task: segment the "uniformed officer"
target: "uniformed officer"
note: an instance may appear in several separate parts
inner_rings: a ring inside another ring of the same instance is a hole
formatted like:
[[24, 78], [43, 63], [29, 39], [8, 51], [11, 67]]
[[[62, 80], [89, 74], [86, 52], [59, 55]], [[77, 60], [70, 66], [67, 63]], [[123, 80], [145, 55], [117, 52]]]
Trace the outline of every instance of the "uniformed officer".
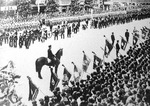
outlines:
[[120, 48], [119, 44], [119, 40], [117, 40], [116, 47], [116, 57], [118, 57], [118, 55]]

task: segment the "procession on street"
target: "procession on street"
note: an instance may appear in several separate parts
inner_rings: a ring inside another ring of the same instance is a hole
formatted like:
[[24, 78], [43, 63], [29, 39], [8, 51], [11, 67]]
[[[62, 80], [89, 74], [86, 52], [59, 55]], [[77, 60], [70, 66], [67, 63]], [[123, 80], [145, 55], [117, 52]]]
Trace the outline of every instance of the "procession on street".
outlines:
[[[14, 0], [14, 2], [10, 2], [0, 1], [0, 106], [150, 106], [150, 53], [150, 11], [149, 2], [145, 1], [142, 2], [126, 0], [126, 2], [121, 2], [111, 0], [111, 2], [100, 0], [65, 0], [65, 4], [63, 0], [19, 0], [21, 1]], [[11, 5], [15, 2], [15, 6]]]

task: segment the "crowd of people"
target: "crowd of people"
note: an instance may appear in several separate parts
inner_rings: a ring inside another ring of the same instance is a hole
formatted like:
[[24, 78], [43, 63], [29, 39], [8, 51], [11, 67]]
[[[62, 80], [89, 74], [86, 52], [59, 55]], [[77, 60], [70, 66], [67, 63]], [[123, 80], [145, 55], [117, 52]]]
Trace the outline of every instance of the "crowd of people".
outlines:
[[[62, 92], [59, 87], [56, 87], [54, 91], [53, 92], [54, 95], [52, 97], [46, 96], [42, 99], [39, 100], [41, 106], [95, 106], [149, 106], [150, 104], [150, 71], [149, 73], [150, 67], [150, 54], [149, 56], [150, 49], [149, 44], [150, 46], [150, 36], [147, 36], [147, 38], [145, 41], [135, 45], [132, 47], [130, 46], [129, 50], [128, 50], [126, 55], [119, 55], [117, 58], [110, 62], [106, 62], [102, 65], [101, 66], [96, 68], [94, 72], [89, 75], [87, 75], [87, 80], [82, 80], [82, 79], [78, 82], [71, 81], [69, 82], [64, 82]], [[34, 100], [33, 105], [33, 106], [37, 106], [35, 101]]]
[[[89, 75], [87, 75], [87, 79], [85, 80], [81, 79], [79, 82], [71, 81], [67, 82], [63, 82], [63, 88], [61, 91], [59, 87], [56, 87], [53, 91], [53, 96], [46, 96], [42, 99], [39, 100], [41, 106], [96, 106], [150, 106], [150, 71], [149, 73], [150, 67], [150, 54], [149, 56], [150, 49], [149, 44], [150, 46], [150, 35], [148, 35], [143, 42], [142, 42], [138, 44], [137, 43], [132, 47], [131, 45], [130, 47], [126, 54], [127, 55], [118, 55], [117, 58], [112, 61], [108, 62], [104, 62], [104, 64], [96, 68], [94, 72]], [[115, 20], [110, 20], [113, 19], [113, 17], [109, 18], [109, 16], [106, 18], [105, 23], [99, 24], [99, 19], [101, 18], [95, 18], [93, 19], [91, 24], [91, 28], [101, 28], [116, 24], [123, 24], [128, 22], [132, 22], [134, 20], [141, 20], [150, 17], [150, 14], [146, 12], [147, 13], [141, 12], [141, 14], [135, 14], [131, 15], [131, 14], [127, 17], [120, 15], [116, 15], [118, 16], [114, 17]], [[127, 30], [125, 35], [126, 39], [127, 43], [129, 39], [128, 30]], [[86, 27], [82, 29], [85, 29], [88, 25], [88, 19], [85, 20]], [[37, 106], [37, 101], [33, 101], [33, 106]], [[150, 30], [149, 28], [143, 27], [142, 32], [145, 30]], [[79, 23], [80, 21], [76, 22]], [[100, 27], [98, 26], [101, 25]], [[113, 44], [113, 39], [112, 42]]]
[[[150, 43], [150, 36], [145, 41], [139, 44], [140, 45], [136, 44], [127, 51], [127, 55], [118, 55], [117, 53], [117, 58], [113, 61], [109, 62], [105, 62], [102, 66], [96, 68], [94, 72], [87, 76], [87, 80], [81, 80], [77, 82], [72, 81], [63, 83], [63, 90], [61, 91], [57, 86], [53, 92], [54, 95], [50, 97], [46, 96], [42, 99], [39, 100], [41, 106], [99, 106], [126, 106], [130, 105], [137, 106], [149, 106], [150, 104], [150, 71], [149, 73], [150, 67], [150, 57], [149, 53], [150, 51], [149, 47]], [[87, 29], [90, 23], [90, 28], [95, 28], [93, 29], [99, 28], [99, 29], [108, 27], [113, 25], [122, 24], [128, 23], [134, 20], [140, 20], [150, 18], [150, 9], [144, 9], [144, 10], [132, 12], [128, 12], [127, 14], [112, 14], [107, 16], [97, 17], [93, 17], [93, 19], [81, 19], [64, 22], [62, 25], [58, 24], [50, 23], [46, 24], [44, 20], [39, 22], [38, 26], [32, 27], [21, 27], [13, 29], [9, 29], [9, 28], [4, 31], [0, 37], [0, 47], [4, 43], [9, 44], [10, 47], [17, 47], [18, 44], [20, 48], [24, 45], [29, 49], [30, 44], [37, 40], [41, 42], [43, 38], [44, 40], [48, 39], [48, 31], [41, 32], [42, 26], [48, 26], [51, 35], [54, 34], [54, 40], [58, 40], [58, 36], [60, 33], [61, 39], [65, 38], [64, 35], [66, 29], [67, 33], [67, 37], [71, 38], [71, 34], [79, 32], [81, 26], [83, 30]], [[33, 106], [37, 106], [37, 101], [33, 101]], [[17, 33], [21, 30], [23, 30], [23, 33]], [[84, 20], [85, 24], [80, 25]], [[56, 26], [56, 28], [53, 27]]]
[[[10, 26], [4, 29], [6, 30], [2, 31], [0, 38], [0, 46], [3, 45], [3, 43], [8, 44], [9, 44], [10, 47], [14, 47], [16, 48], [18, 44], [21, 49], [23, 45], [28, 49], [32, 43], [37, 40], [42, 42], [53, 36], [54, 36], [54, 40], [58, 40], [58, 38], [60, 35], [63, 40], [65, 37], [65, 32], [67, 32], [67, 37], [71, 38], [72, 33], [78, 33], [82, 26], [83, 31], [84, 30], [88, 28], [89, 25], [91, 29], [92, 28], [99, 28], [99, 29], [108, 27], [114, 25], [118, 24], [122, 24], [126, 23], [131, 22], [134, 20], [139, 20], [143, 19], [148, 18], [150, 17], [150, 13], [149, 11], [150, 9], [143, 9], [139, 11], [134, 11], [125, 13], [117, 14], [112, 14], [104, 16], [94, 17], [91, 19], [91, 17], [80, 19], [68, 20], [66, 23], [65, 21], [62, 23], [58, 21], [59, 22], [56, 22], [48, 21], [44, 19], [37, 22], [34, 22], [30, 23], [30, 20], [29, 23], [34, 25], [35, 26], [26, 26], [26, 24], [28, 25], [28, 23], [24, 24], [26, 23], [23, 23], [18, 26], [18, 24], [17, 23], [16, 27], [9, 27], [14, 25], [16, 24], [8, 25]], [[45, 27], [43, 29], [43, 26], [47, 26]], [[82, 23], [84, 22], [85, 24]], [[37, 24], [34, 24], [35, 23]]]
[[[104, 62], [104, 64], [96, 68], [94, 72], [89, 75], [87, 75], [87, 79], [86, 80], [82, 80], [82, 79], [78, 82], [71, 81], [67, 82], [63, 82], [63, 87], [62, 92], [58, 86], [57, 86], [53, 92], [54, 95], [50, 97], [51, 96], [46, 96], [42, 99], [39, 100], [41, 106], [95, 106], [150, 106], [150, 71], [149, 73], [150, 67], [150, 54], [149, 56], [150, 49], [149, 44], [150, 46], [150, 35], [148, 35], [144, 41], [140, 43], [130, 47], [126, 55], [119, 55], [117, 58], [110, 62]], [[32, 106], [37, 106], [36, 101], [34, 101]], [[141, 30], [143, 30], [146, 28], [142, 27], [145, 28]]]

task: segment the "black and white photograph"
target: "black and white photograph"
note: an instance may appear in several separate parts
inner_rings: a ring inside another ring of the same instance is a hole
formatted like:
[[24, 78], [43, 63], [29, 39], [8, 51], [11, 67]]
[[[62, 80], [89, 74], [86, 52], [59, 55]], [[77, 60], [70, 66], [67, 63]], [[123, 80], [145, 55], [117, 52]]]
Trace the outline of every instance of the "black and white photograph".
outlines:
[[150, 106], [150, 0], [0, 0], [0, 106]]

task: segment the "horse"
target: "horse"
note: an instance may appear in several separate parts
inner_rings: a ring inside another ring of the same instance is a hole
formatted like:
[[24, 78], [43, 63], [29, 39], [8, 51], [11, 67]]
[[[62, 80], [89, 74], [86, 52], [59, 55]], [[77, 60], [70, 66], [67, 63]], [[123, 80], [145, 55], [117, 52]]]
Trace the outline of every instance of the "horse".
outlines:
[[54, 69], [55, 67], [55, 72], [57, 76], [57, 70], [60, 63], [60, 59], [63, 54], [63, 49], [62, 48], [58, 50], [55, 55], [56, 57], [56, 59], [52, 60], [46, 57], [41, 57], [35, 60], [37, 61], [35, 62], [36, 72], [38, 73], [38, 77], [41, 79], [42, 79], [41, 72], [42, 67], [45, 65], [49, 66], [51, 69], [51, 65]]

